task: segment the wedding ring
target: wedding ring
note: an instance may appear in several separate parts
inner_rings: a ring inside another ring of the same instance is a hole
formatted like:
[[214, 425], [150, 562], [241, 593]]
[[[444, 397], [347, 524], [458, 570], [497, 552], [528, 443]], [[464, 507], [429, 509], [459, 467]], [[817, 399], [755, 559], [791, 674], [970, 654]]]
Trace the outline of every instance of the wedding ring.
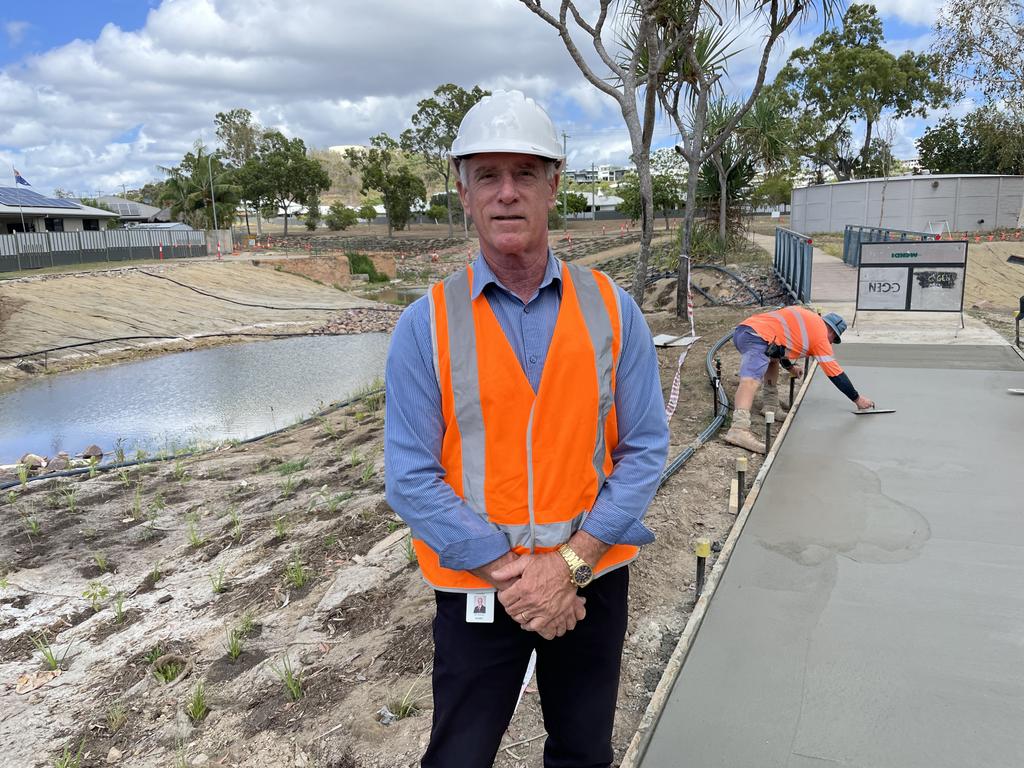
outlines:
[[528, 622], [529, 618], [525, 611], [521, 613], [521, 617], [524, 622]]

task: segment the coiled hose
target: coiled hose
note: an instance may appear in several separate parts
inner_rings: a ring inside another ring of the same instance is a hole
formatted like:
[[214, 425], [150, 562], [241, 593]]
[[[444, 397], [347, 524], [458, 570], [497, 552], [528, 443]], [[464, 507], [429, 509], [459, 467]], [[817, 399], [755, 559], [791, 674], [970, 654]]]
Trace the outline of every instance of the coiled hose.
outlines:
[[[741, 285], [752, 296], [752, 301], [744, 306], [751, 306], [755, 304], [763, 306], [765, 303], [763, 295], [750, 286], [741, 276], [729, 269], [718, 265], [706, 264], [691, 264], [691, 270], [708, 269], [723, 273]], [[649, 275], [646, 282], [648, 286], [660, 279], [678, 277], [676, 272], [666, 271]], [[716, 306], [719, 302], [698, 286], [692, 285], [695, 290]]]

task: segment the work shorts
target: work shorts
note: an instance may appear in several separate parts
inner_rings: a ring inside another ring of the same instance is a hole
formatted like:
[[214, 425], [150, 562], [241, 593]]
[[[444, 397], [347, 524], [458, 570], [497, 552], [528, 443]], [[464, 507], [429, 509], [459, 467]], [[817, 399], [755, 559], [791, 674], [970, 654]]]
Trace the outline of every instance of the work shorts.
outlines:
[[733, 336], [734, 344], [741, 355], [740, 377], [762, 380], [770, 362], [767, 352], [768, 343], [763, 339], [750, 327], [742, 324], [736, 327]]

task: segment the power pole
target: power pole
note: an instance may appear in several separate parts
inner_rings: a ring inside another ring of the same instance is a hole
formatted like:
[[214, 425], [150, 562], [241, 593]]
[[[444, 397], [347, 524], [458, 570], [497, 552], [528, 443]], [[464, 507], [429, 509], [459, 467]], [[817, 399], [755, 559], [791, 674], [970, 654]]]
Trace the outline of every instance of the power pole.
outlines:
[[597, 195], [596, 186], [597, 177], [596, 174], [596, 166], [592, 161], [592, 220], [596, 221], [596, 193]]
[[565, 158], [563, 161], [562, 178], [563, 204], [563, 231], [567, 231], [567, 205], [566, 186], [567, 182], [566, 178], [567, 162], [567, 153], [566, 149], [567, 145], [567, 135], [563, 130], [562, 134], [563, 140], [563, 157]]

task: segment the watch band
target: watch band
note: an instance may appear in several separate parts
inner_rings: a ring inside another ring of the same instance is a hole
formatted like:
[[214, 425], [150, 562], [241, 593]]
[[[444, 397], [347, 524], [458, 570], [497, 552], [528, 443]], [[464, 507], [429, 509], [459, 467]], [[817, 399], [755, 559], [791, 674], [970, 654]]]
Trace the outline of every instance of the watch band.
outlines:
[[559, 552], [568, 565], [570, 572], [574, 572], [579, 566], [588, 564], [567, 544], [563, 544], [558, 549]]
[[593, 578], [593, 571], [589, 564], [582, 558], [567, 544], [563, 544], [558, 549], [559, 554], [563, 557], [570, 571], [570, 582], [578, 587], [586, 586]]

